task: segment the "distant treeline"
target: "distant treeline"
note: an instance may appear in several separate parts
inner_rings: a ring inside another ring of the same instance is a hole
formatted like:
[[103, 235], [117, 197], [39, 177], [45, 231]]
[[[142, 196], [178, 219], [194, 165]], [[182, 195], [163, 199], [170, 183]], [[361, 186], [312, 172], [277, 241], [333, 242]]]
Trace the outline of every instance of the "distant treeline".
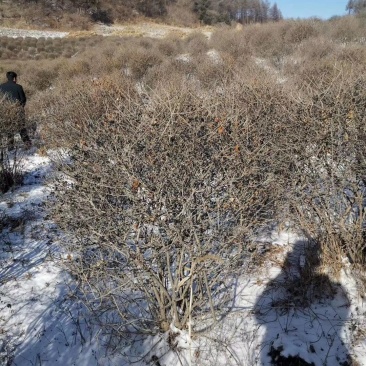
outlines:
[[125, 20], [141, 16], [152, 18], [163, 18], [167, 16], [170, 8], [183, 6], [191, 11], [196, 20], [204, 24], [214, 24], [220, 22], [228, 23], [235, 21], [245, 23], [249, 23], [273, 21], [278, 21], [282, 19], [282, 14], [276, 3], [272, 4], [267, 0], [229, 0], [225, 1], [219, 0], [19, 0], [11, 4], [27, 5], [33, 8], [33, 12], [38, 9], [39, 15], [43, 15], [53, 17], [57, 19], [63, 17], [65, 13], [76, 12], [82, 15], [86, 15], [93, 21], [97, 21], [105, 23], [112, 23], [116, 21]]

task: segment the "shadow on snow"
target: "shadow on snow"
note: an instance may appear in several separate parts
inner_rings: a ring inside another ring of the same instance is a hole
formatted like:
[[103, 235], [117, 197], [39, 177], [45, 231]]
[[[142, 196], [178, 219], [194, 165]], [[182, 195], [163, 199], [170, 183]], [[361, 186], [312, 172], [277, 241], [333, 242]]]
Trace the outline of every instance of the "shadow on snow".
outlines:
[[262, 342], [260, 359], [262, 365], [287, 366], [305, 366], [312, 365], [347, 366], [352, 365], [351, 357], [345, 344], [347, 337], [345, 325], [349, 317], [350, 302], [346, 292], [340, 283], [332, 281], [330, 277], [320, 272], [321, 249], [317, 243], [299, 241], [294, 244], [293, 250], [289, 252], [282, 266], [280, 274], [269, 282], [263, 292], [258, 298], [254, 306], [254, 312], [259, 325], [265, 328], [265, 335]]

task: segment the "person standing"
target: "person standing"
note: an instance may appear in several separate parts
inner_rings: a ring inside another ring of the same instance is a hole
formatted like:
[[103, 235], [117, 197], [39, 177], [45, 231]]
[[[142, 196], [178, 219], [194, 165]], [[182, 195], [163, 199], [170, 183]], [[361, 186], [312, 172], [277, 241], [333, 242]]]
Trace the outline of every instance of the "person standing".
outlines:
[[[26, 104], [27, 99], [24, 91], [22, 86], [17, 83], [17, 74], [13, 71], [8, 71], [6, 74], [7, 80], [8, 81], [0, 85], [0, 92], [4, 94], [7, 98], [10, 101], [18, 104], [21, 108], [20, 113], [23, 126], [19, 131], [22, 140], [26, 148], [30, 148], [32, 144], [25, 127], [25, 115], [24, 108]], [[9, 149], [12, 149], [14, 146], [14, 138], [13, 134], [9, 134], [8, 139]]]

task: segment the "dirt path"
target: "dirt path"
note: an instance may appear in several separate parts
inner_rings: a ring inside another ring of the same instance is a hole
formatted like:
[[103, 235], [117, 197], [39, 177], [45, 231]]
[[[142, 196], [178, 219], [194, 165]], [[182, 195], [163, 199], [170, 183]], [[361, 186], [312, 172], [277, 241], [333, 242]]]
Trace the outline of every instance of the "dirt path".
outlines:
[[111, 36], [131, 36], [140, 37], [163, 38], [171, 34], [183, 37], [195, 31], [201, 32], [208, 37], [210, 37], [214, 28], [210, 27], [191, 28], [171, 26], [162, 24], [148, 23], [140, 23], [138, 24], [114, 25], [110, 26], [102, 25], [96, 25], [91, 31], [83, 31], [63, 32], [47, 30], [33, 30], [9, 28], [0, 27], [0, 37], [3, 36], [15, 38], [23, 37], [41, 38], [39, 37], [49, 38], [53, 38], [76, 37], [96, 35]]

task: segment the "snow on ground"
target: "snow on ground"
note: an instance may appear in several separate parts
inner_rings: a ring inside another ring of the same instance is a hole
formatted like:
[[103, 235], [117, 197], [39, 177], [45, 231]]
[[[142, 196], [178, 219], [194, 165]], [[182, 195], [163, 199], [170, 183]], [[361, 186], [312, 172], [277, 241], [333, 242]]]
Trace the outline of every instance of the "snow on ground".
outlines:
[[[0, 249], [0, 364], [21, 366], [32, 365], [76, 365], [80, 366], [113, 365], [214, 365], [271, 365], [269, 353], [275, 358], [300, 356], [310, 365], [346, 366], [348, 355], [358, 361], [358, 365], [366, 365], [366, 305], [358, 294], [355, 282], [345, 268], [338, 279], [331, 278], [319, 266], [317, 249], [308, 245], [304, 240], [285, 230], [279, 233], [274, 230], [268, 235], [257, 239], [257, 243], [266, 248], [257, 260], [255, 268], [243, 268], [242, 273], [236, 280], [235, 297], [229, 307], [222, 309], [216, 326], [191, 340], [186, 333], [172, 328], [170, 333], [120, 345], [120, 354], [109, 355], [105, 350], [104, 343], [98, 335], [98, 327], [91, 321], [82, 305], [73, 298], [74, 281], [63, 268], [62, 263], [68, 257], [60, 248], [58, 242], [62, 234], [45, 212], [45, 204], [51, 191], [46, 179], [53, 175], [54, 168], [49, 158], [38, 154], [33, 149], [24, 156], [25, 174], [23, 184], [1, 196], [0, 211], [2, 226]], [[173, 352], [167, 343], [172, 344], [172, 334], [177, 336], [173, 340]]]
[[69, 32], [50, 31], [40, 30], [19, 29], [11, 28], [0, 27], [0, 36], [4, 36], [14, 38], [23, 38], [27, 37], [36, 38], [63, 38], [69, 35]]
[[96, 34], [106, 36], [125, 36], [148, 37], [161, 39], [171, 35], [182, 37], [186, 36], [196, 31], [203, 34], [208, 38], [212, 37], [213, 27], [208, 27], [192, 28], [172, 26], [162, 24], [148, 23], [138, 23], [136, 24], [112, 25], [96, 24], [93, 29], [89, 31], [73, 32], [65, 32], [50, 30], [37, 30], [0, 27], [0, 36], [4, 36], [14, 38], [23, 38], [27, 37], [36, 38], [63, 38], [69, 36], [83, 36]]
[[[310, 365], [346, 366], [357, 364], [350, 361], [350, 357], [360, 365], [366, 365], [365, 320], [365, 305], [358, 295], [355, 283], [344, 271], [337, 282], [317, 269], [318, 263], [308, 252], [308, 243], [292, 235], [281, 233], [270, 237], [271, 249], [264, 255], [263, 264], [258, 264], [254, 271], [249, 271], [238, 280], [235, 299], [230, 310], [209, 336], [200, 338], [198, 349], [203, 358], [196, 365], [272, 365], [271, 358], [280, 361], [280, 357], [299, 356]], [[294, 358], [292, 363], [278, 363], [275, 365], [299, 365], [298, 361]]]
[[63, 257], [57, 242], [61, 234], [55, 225], [46, 217], [44, 205], [51, 190], [46, 184], [46, 179], [52, 172], [52, 164], [49, 159], [33, 152], [25, 156], [26, 171], [23, 185], [1, 196], [0, 209], [3, 225], [1, 234], [0, 251], [0, 365], [8, 365], [101, 365], [113, 365], [101, 353], [102, 349], [93, 335], [93, 328], [83, 315], [83, 307], [71, 299], [73, 281], [60, 265]]
[[128, 35], [133, 36], [138, 36], [156, 38], [162, 39], [170, 35], [175, 35], [183, 37], [188, 35], [196, 31], [203, 33], [208, 39], [212, 36], [213, 28], [208, 26], [204, 27], [196, 28], [180, 27], [168, 25], [151, 23], [138, 23], [136, 24], [112, 25], [106, 25], [100, 24], [95, 26], [95, 32], [104, 36], [124, 36]]

